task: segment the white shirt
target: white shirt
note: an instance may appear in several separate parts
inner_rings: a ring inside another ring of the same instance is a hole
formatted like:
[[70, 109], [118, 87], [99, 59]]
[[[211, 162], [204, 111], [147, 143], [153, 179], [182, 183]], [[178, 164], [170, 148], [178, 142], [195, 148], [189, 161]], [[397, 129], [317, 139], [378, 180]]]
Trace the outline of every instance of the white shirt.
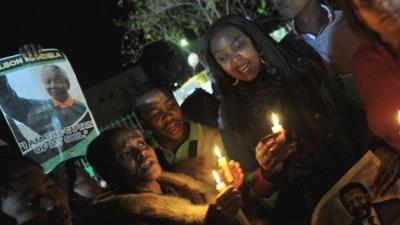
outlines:
[[[369, 215], [373, 217], [373, 223], [377, 225], [381, 225], [381, 224], [379, 220], [378, 216], [374, 208], [372, 207], [371, 211], [371, 215]], [[363, 225], [371, 225], [371, 223], [369, 223], [368, 218], [366, 220], [365, 218], [362, 222]]]
[[351, 73], [351, 59], [353, 54], [359, 45], [359, 40], [350, 29], [343, 15], [343, 12], [338, 10], [333, 11], [325, 5], [321, 5], [321, 8], [327, 12], [328, 16], [328, 24], [322, 28], [320, 32], [316, 35], [309, 33], [301, 33], [296, 29], [295, 20], [292, 21], [292, 28], [294, 33], [302, 38], [307, 43], [314, 48], [315, 51], [319, 53], [322, 59], [324, 60], [327, 67], [332, 67], [327, 69], [333, 71], [335, 75], [340, 77]]

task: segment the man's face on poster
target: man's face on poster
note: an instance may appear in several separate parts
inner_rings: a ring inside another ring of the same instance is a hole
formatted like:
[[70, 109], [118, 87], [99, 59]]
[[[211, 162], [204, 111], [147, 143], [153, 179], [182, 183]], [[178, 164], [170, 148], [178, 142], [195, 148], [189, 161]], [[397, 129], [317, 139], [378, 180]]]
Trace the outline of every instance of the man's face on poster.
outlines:
[[61, 75], [56, 73], [56, 72], [49, 70], [47, 70], [42, 72], [42, 81], [47, 92], [53, 99], [57, 100], [62, 102], [66, 100], [66, 99], [69, 95], [68, 91], [69, 89], [69, 82]]
[[350, 214], [355, 218], [361, 220], [368, 218], [371, 212], [371, 206], [372, 208], [370, 197], [368, 194], [357, 188], [355, 188], [350, 190], [345, 194], [344, 195], [342, 199], [343, 204]]

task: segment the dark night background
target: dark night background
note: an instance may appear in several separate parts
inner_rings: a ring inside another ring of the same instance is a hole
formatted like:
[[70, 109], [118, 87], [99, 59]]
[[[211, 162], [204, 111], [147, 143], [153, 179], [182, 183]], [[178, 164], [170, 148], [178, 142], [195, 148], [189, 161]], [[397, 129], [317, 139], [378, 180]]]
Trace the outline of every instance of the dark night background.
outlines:
[[122, 65], [122, 57], [120, 52], [122, 29], [115, 26], [112, 20], [124, 15], [124, 10], [120, 8], [116, 5], [117, 0], [70, 0], [66, 1], [54, 0], [35, 0], [31, 1], [2, 1], [0, 11], [2, 36], [1, 40], [0, 57], [4, 57], [18, 53], [18, 47], [27, 43], [40, 43], [45, 48], [58, 48], [66, 54], [70, 61], [77, 75], [82, 88], [84, 89], [117, 74], [123, 70]]
[[[16, 54], [18, 53], [18, 48], [24, 44], [33, 43], [39, 43], [45, 48], [58, 48], [66, 54], [74, 69], [82, 88], [85, 89], [111, 77], [119, 73], [125, 69], [122, 66], [121, 45], [122, 29], [115, 26], [113, 20], [125, 14], [123, 10], [116, 5], [117, 0], [70, 0], [64, 1], [58, 0], [6, 1], [1, 2], [0, 12], [1, 32], [0, 58]], [[0, 137], [11, 143], [11, 145], [15, 144], [11, 133], [4, 119], [3, 114], [0, 117]]]

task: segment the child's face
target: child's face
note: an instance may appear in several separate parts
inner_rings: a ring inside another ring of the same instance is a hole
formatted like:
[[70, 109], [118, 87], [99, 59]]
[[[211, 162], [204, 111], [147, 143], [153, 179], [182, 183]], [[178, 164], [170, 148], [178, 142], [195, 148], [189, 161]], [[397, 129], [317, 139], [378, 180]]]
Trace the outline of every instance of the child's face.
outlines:
[[10, 183], [10, 186], [7, 191], [7, 194], [2, 197], [1, 202], [1, 210], [6, 214], [16, 219], [18, 224], [20, 224], [35, 221], [35, 224], [52, 225], [72, 225], [70, 211], [68, 201], [66, 197], [54, 184], [52, 180], [43, 173], [40, 169], [33, 165], [27, 165], [14, 171], [12, 175], [13, 179]]

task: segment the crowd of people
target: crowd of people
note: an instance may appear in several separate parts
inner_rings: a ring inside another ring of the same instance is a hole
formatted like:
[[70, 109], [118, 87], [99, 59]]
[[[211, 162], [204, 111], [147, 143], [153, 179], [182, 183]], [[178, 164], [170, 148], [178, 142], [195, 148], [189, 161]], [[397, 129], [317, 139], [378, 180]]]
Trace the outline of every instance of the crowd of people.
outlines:
[[[392, 0], [340, 0], [340, 11], [319, 0], [271, 0], [274, 7], [292, 26], [291, 31], [279, 44], [247, 18], [236, 15], [223, 16], [212, 24], [205, 35], [204, 52], [210, 74], [214, 77], [222, 97], [218, 100], [204, 92], [198, 91], [184, 102], [181, 108], [168, 88], [153, 83], [143, 83], [131, 88], [135, 91], [132, 106], [144, 129], [151, 131], [143, 133], [140, 129], [119, 127], [104, 131], [88, 145], [87, 159], [96, 172], [107, 184], [107, 189], [102, 188], [72, 159], [62, 164], [47, 176], [39, 166], [29, 159], [15, 156], [2, 156], [0, 166], [0, 224], [62, 224], [66, 225], [107, 224], [145, 225], [160, 224], [237, 224], [236, 215], [243, 210], [251, 224], [309, 225], [314, 208], [323, 196], [368, 150], [372, 150], [382, 161], [371, 188], [355, 182], [340, 192], [340, 198], [344, 206], [354, 217], [353, 224], [388, 224], [400, 217], [392, 214], [379, 221], [368, 218], [372, 207], [376, 215], [384, 212], [370, 202], [370, 195], [384, 195], [400, 180], [400, 51], [400, 2]], [[229, 156], [228, 167], [233, 175], [231, 181], [220, 167], [219, 174], [227, 186], [218, 194], [210, 172], [220, 166], [214, 150], [217, 146], [223, 156]], [[58, 76], [65, 86], [62, 98], [50, 95], [62, 103], [70, 98], [68, 92], [69, 83], [61, 71], [52, 67], [45, 70], [43, 82]], [[350, 73], [353, 77], [362, 105], [358, 104], [346, 92], [340, 80]], [[284, 130], [272, 133], [269, 119], [273, 112], [278, 113]], [[27, 47], [19, 50], [29, 57], [40, 53], [40, 48]], [[359, 209], [351, 199], [355, 195], [361, 196], [366, 210]], [[30, 110], [17, 111], [9, 104], [8, 112], [26, 113]], [[392, 201], [398, 208], [398, 201]]]

